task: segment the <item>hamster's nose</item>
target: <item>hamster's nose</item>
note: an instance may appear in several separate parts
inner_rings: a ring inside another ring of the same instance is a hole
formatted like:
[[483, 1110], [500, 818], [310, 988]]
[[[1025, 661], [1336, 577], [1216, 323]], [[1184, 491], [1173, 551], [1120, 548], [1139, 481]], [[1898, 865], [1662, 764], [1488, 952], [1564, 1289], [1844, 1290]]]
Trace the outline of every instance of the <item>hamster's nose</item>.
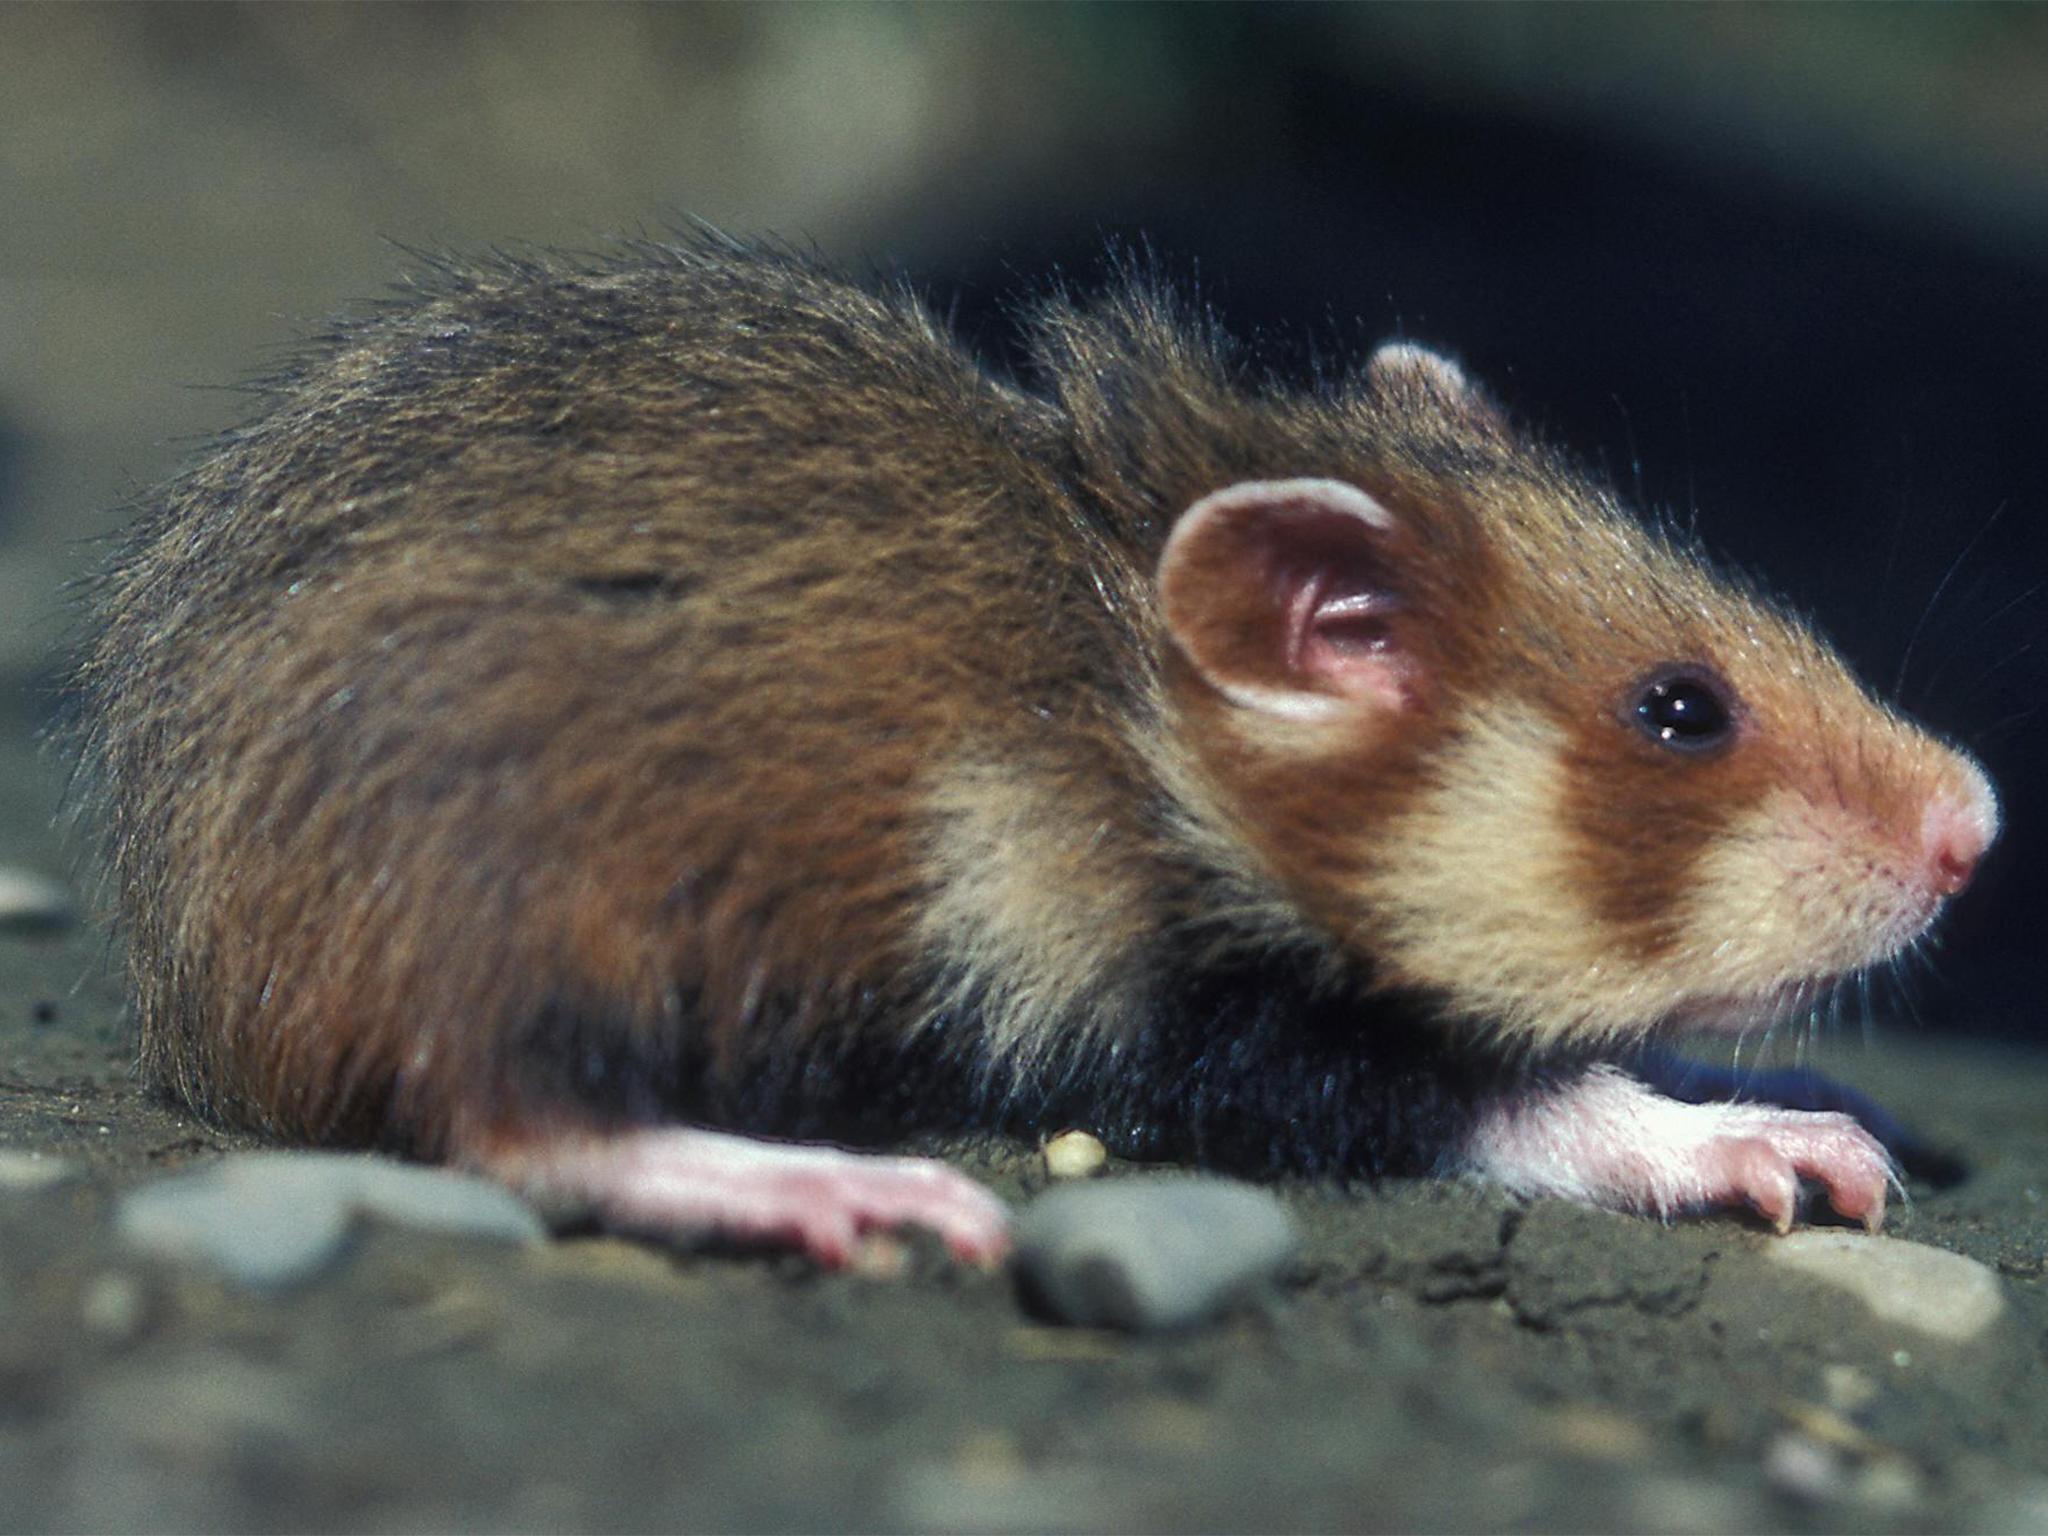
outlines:
[[1958, 791], [1944, 788], [1930, 800], [1923, 814], [1921, 833], [1929, 885], [1941, 896], [1953, 896], [1966, 888], [1982, 858], [1998, 834], [1999, 818], [1996, 798], [1986, 777], [1972, 765], [1968, 778]]

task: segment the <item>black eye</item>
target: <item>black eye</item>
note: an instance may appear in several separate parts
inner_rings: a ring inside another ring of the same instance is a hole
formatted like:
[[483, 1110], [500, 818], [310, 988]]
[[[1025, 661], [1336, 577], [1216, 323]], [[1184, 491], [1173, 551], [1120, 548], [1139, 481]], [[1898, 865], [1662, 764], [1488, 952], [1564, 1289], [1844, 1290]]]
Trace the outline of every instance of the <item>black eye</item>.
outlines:
[[1680, 753], [1704, 753], [1724, 746], [1733, 736], [1735, 724], [1730, 692], [1719, 678], [1690, 669], [1661, 672], [1640, 685], [1632, 710], [1633, 722], [1648, 739], [1665, 748]]

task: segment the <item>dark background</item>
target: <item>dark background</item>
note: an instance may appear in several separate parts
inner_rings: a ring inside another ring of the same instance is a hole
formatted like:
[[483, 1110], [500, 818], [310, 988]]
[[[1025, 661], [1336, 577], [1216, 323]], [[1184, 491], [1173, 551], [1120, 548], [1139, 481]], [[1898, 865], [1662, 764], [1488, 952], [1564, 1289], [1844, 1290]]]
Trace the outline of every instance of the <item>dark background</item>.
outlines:
[[377, 291], [404, 261], [386, 240], [473, 250], [503, 240], [578, 245], [697, 213], [735, 230], [810, 237], [842, 262], [911, 273], [993, 357], [1008, 355], [1010, 309], [1057, 271], [1084, 284], [1101, 277], [1105, 239], [1143, 240], [1284, 368], [1400, 332], [1451, 351], [1513, 407], [1649, 505], [1696, 517], [1709, 543], [1815, 615], [1868, 677], [1981, 756], [2004, 793], [2009, 830], [1912, 991], [1927, 1022], [2040, 1037], [2032, 952], [2048, 908], [2043, 792], [2048, 552], [2048, 9], [2029, 7], [1043, 7], [10, 8], [0, 11], [0, 671], [33, 716], [63, 624], [62, 583], [84, 567], [130, 491], [159, 477], [240, 406], [221, 391], [327, 312]]

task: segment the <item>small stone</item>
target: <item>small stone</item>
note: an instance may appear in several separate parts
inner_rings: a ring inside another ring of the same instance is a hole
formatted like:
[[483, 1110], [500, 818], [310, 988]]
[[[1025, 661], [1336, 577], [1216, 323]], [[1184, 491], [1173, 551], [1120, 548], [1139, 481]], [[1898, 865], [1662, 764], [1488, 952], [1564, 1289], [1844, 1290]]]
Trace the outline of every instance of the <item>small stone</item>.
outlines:
[[119, 1273], [97, 1275], [85, 1288], [80, 1299], [80, 1320], [89, 1331], [114, 1344], [131, 1342], [143, 1332], [148, 1322], [148, 1304], [144, 1290], [133, 1276]]
[[1975, 1260], [1929, 1245], [1841, 1231], [1813, 1230], [1794, 1233], [1774, 1241], [1765, 1250], [1770, 1261], [1856, 1295], [1876, 1317], [1949, 1342], [1965, 1342], [1980, 1336], [2004, 1313], [2004, 1290], [1995, 1272]]
[[1839, 1453], [1804, 1434], [1786, 1433], [1779, 1435], [1766, 1449], [1763, 1462], [1764, 1477], [1777, 1490], [1793, 1497], [1817, 1502], [1842, 1496], [1846, 1488], [1845, 1473]]
[[65, 1158], [33, 1150], [0, 1149], [0, 1190], [32, 1192], [49, 1188], [76, 1177], [79, 1171], [77, 1165]]
[[1048, 1175], [1054, 1180], [1070, 1180], [1091, 1177], [1105, 1168], [1108, 1158], [1107, 1150], [1099, 1139], [1086, 1131], [1070, 1130], [1055, 1135], [1044, 1144], [1042, 1154]]
[[1853, 1487], [1854, 1498], [1866, 1507], [1891, 1513], [1905, 1513], [1917, 1507], [1925, 1498], [1923, 1480], [1911, 1464], [1902, 1457], [1893, 1455], [1874, 1459], [1856, 1474]]
[[0, 934], [34, 934], [56, 932], [68, 927], [74, 919], [74, 907], [69, 892], [61, 884], [27, 870], [13, 867], [0, 867]]
[[1838, 1413], [1852, 1415], [1863, 1411], [1875, 1401], [1879, 1390], [1877, 1383], [1865, 1372], [1852, 1365], [1833, 1363], [1823, 1367], [1820, 1375], [1825, 1405]]
[[1234, 1181], [1195, 1175], [1062, 1184], [1028, 1206], [1015, 1225], [1015, 1265], [1025, 1294], [1059, 1322], [1148, 1332], [1185, 1327], [1212, 1318], [1277, 1274], [1295, 1250], [1298, 1235], [1283, 1204], [1266, 1191]]
[[1651, 1450], [1650, 1437], [1640, 1423], [1607, 1410], [1581, 1406], [1562, 1409], [1550, 1414], [1542, 1426], [1544, 1438], [1563, 1454], [1584, 1459], [1617, 1462], [1633, 1462], [1647, 1459]]
[[1814, 1441], [1838, 1450], [1860, 1455], [1872, 1452], [1876, 1448], [1870, 1435], [1847, 1418], [1827, 1407], [1801, 1403], [1787, 1403], [1782, 1410], [1795, 1428]]
[[116, 1209], [117, 1228], [129, 1242], [155, 1254], [207, 1262], [234, 1281], [259, 1289], [286, 1286], [312, 1277], [338, 1258], [356, 1216], [367, 1213], [405, 1225], [504, 1241], [538, 1241], [546, 1232], [537, 1215], [507, 1191], [483, 1179], [361, 1154], [280, 1152], [244, 1154], [128, 1192]]
[[115, 1212], [118, 1231], [133, 1246], [161, 1256], [206, 1263], [243, 1285], [258, 1288], [282, 1287], [311, 1278], [340, 1254], [353, 1212], [345, 1201], [333, 1197], [303, 1201], [287, 1190], [267, 1190], [215, 1168], [146, 1186], [122, 1197]]

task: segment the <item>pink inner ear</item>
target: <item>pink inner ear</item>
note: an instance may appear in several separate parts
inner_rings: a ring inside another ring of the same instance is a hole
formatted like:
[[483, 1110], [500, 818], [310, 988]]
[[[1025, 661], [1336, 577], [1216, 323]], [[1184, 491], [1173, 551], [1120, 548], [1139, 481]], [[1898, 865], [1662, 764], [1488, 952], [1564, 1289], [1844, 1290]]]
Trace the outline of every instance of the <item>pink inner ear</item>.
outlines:
[[1419, 670], [1406, 644], [1399, 576], [1406, 539], [1397, 518], [1365, 492], [1343, 481], [1306, 478], [1240, 482], [1207, 495], [1189, 508], [1169, 537], [1160, 561], [1159, 584], [1163, 618], [1182, 653], [1219, 690], [1242, 706], [1291, 716], [1323, 715], [1350, 700], [1380, 711], [1411, 705], [1418, 691]]
[[1411, 700], [1412, 667], [1398, 645], [1390, 621], [1401, 605], [1389, 591], [1356, 583], [1357, 573], [1318, 563], [1283, 576], [1295, 586], [1287, 601], [1287, 669], [1314, 687], [1399, 708]]

